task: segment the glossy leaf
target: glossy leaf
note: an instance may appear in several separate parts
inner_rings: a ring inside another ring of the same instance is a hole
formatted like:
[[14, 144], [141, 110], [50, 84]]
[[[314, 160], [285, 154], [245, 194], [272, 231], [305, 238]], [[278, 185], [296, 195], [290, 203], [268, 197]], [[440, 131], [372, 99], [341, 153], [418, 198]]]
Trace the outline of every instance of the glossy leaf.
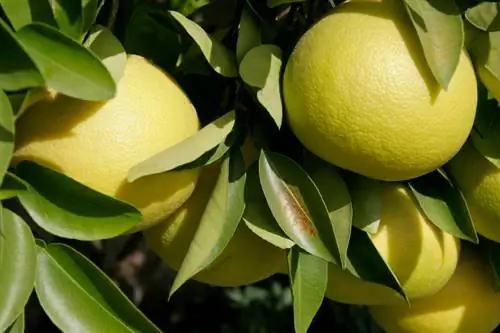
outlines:
[[373, 243], [368, 233], [357, 228], [353, 228], [351, 232], [351, 239], [347, 255], [348, 259], [346, 266], [347, 271], [354, 276], [363, 280], [387, 286], [400, 294], [402, 299], [406, 301], [406, 296], [398, 279], [386, 262], [382, 257]]
[[465, 16], [469, 22], [475, 26], [475, 27], [484, 31], [496, 31], [500, 30], [500, 4], [495, 2], [481, 2], [475, 6], [470, 8], [465, 11]]
[[21, 313], [15, 321], [4, 333], [24, 333], [25, 329], [25, 317], [24, 313], [25, 312]]
[[83, 24], [82, 19], [82, 5], [81, 0], [49, 0], [52, 8], [54, 18], [57, 23], [59, 30], [68, 36], [76, 40], [79, 40], [82, 32], [82, 28]]
[[257, 100], [263, 105], [279, 128], [281, 127], [283, 116], [283, 108], [281, 99], [280, 82], [280, 77], [282, 62], [282, 51], [277, 45], [264, 44], [256, 47], [247, 52], [239, 67], [240, 74], [244, 82], [257, 89]]
[[109, 29], [103, 26], [95, 26], [91, 31], [84, 44], [88, 48], [99, 58], [106, 67], [117, 85], [123, 76], [127, 59], [127, 55], [122, 45]]
[[327, 207], [320, 194], [318, 189], [312, 180], [298, 164], [284, 155], [262, 150], [259, 161], [259, 176], [261, 185], [268, 204], [274, 217], [285, 234], [299, 246], [310, 253], [330, 262], [338, 263], [343, 266], [342, 257], [340, 253], [334, 227], [331, 223]]
[[161, 331], [139, 311], [106, 274], [100, 270], [97, 266], [81, 254], [67, 245], [59, 244], [51, 244], [44, 248], [39, 248], [38, 263], [35, 286], [38, 298], [45, 312], [56, 326], [64, 332], [84, 333], [91, 332], [129, 332], [160, 333]]
[[16, 174], [28, 184], [28, 190], [19, 193], [20, 201], [29, 214], [38, 225], [47, 231], [55, 235], [66, 238], [82, 240], [100, 240], [115, 237], [129, 230], [142, 220], [142, 215], [137, 209], [127, 204], [93, 190], [60, 173], [29, 161], [24, 161], [17, 166]]
[[242, 11], [242, 12], [238, 29], [238, 36], [236, 48], [236, 52], [238, 63], [242, 63], [241, 62], [248, 51], [261, 44], [261, 35], [259, 25], [252, 12], [246, 5]]
[[382, 206], [381, 185], [380, 181], [365, 177], [357, 174], [349, 173], [344, 173], [344, 179], [348, 187], [352, 202], [353, 208], [353, 218], [352, 222], [354, 226], [358, 228], [373, 234], [377, 232], [380, 222], [382, 210]]
[[0, 17], [0, 45], [2, 45], [2, 52], [0, 52], [0, 89], [11, 91], [21, 90], [26, 88], [40, 86], [44, 85], [44, 80], [36, 65], [20, 44], [16, 37], [4, 21]]
[[7, 172], [3, 180], [2, 184], [0, 188], [0, 200], [4, 200], [15, 197], [21, 192], [27, 190], [27, 186], [23, 180], [22, 180], [13, 173]]
[[456, 237], [477, 243], [478, 239], [467, 205], [463, 196], [455, 186], [439, 172], [433, 172], [410, 181], [409, 186], [417, 201], [425, 214], [429, 220], [442, 230]]
[[28, 24], [35, 22], [43, 22], [51, 25], [55, 27], [57, 24], [53, 16], [49, 0], [0, 0], [0, 5], [7, 16], [14, 29], [17, 30]]
[[16, 319], [22, 312], [32, 292], [35, 278], [36, 254], [35, 240], [28, 225], [19, 217], [7, 209], [1, 208], [0, 213], [0, 270], [3, 274], [0, 274], [0, 310], [0, 332], [2, 332], [12, 325]]
[[205, 58], [214, 70], [219, 74], [226, 77], [237, 77], [238, 73], [236, 65], [236, 58], [234, 53], [204, 31], [198, 24], [179, 13], [174, 11], [170, 11], [171, 16], [181, 25], [199, 47]]
[[104, 1], [96, 0], [81, 0], [81, 13], [82, 29], [81, 27], [82, 36], [89, 30], [94, 23], [98, 14], [100, 7], [99, 2], [105, 3]]
[[173, 170], [193, 162], [199, 158], [203, 157], [205, 153], [209, 152], [223, 142], [234, 128], [236, 120], [235, 112], [231, 111], [204, 127], [193, 135], [177, 144], [155, 155], [131, 168], [128, 175], [128, 180], [133, 181], [141, 177]]
[[106, 100], [112, 98], [116, 92], [116, 85], [111, 75], [100, 60], [77, 42], [59, 32], [50, 26], [41, 24], [31, 24], [24, 27], [17, 32], [17, 37], [37, 65], [46, 81], [47, 86], [66, 95], [83, 100]]
[[0, 183], [1, 183], [8, 168], [10, 163], [11, 158], [14, 148], [14, 118], [13, 111], [9, 99], [5, 93], [0, 90]]
[[263, 239], [276, 246], [283, 249], [290, 248], [295, 245], [293, 241], [289, 239], [276, 222], [268, 205], [260, 184], [258, 169], [258, 164], [256, 163], [249, 168], [247, 172], [247, 178], [245, 188], [245, 207], [243, 219], [249, 229]]
[[229, 242], [234, 234], [242, 218], [245, 206], [244, 195], [246, 178], [244, 160], [239, 150], [232, 150], [230, 154], [223, 161], [216, 183], [202, 217], [200, 223], [170, 290], [170, 297], [188, 280], [206, 268], [218, 258]]
[[310, 254], [297, 247], [293, 247], [289, 252], [288, 260], [289, 266], [289, 274], [293, 300], [295, 333], [306, 333], [321, 305], [325, 294], [328, 280], [328, 262], [320, 258]]
[[341, 257], [344, 262], [346, 259], [352, 225], [353, 212], [351, 198], [346, 184], [342, 178], [338, 168], [318, 158], [310, 157], [305, 166], [306, 170], [318, 188], [321, 195], [326, 205], [335, 233]]
[[460, 10], [454, 1], [444, 0], [405, 0], [407, 10], [419, 37], [424, 53], [426, 59], [431, 71], [439, 84], [446, 89], [456, 69], [464, 43], [464, 32], [463, 23]]

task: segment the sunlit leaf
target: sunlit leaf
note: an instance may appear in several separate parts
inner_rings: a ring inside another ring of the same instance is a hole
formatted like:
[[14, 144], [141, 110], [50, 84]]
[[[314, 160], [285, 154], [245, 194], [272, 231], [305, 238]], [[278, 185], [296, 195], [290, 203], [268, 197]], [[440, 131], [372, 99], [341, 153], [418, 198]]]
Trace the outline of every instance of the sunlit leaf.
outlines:
[[14, 147], [14, 118], [13, 111], [9, 99], [5, 93], [0, 90], [0, 184], [9, 166]]
[[44, 248], [39, 248], [38, 263], [35, 286], [36, 292], [41, 305], [45, 312], [56, 326], [64, 332], [84, 333], [93, 332], [129, 332], [162, 333], [146, 316], [145, 317], [114, 283], [110, 278], [93, 263], [81, 254], [67, 245], [59, 244], [51, 244]]
[[236, 48], [236, 52], [238, 63], [242, 63], [241, 62], [248, 51], [261, 44], [261, 38], [260, 29], [258, 25], [258, 21], [254, 17], [252, 11], [246, 5], [242, 11], [240, 20], [238, 32], [238, 36]]
[[25, 317], [24, 313], [25, 312], [21, 313], [15, 321], [4, 333], [24, 333], [25, 329]]
[[79, 40], [82, 32], [82, 7], [81, 0], [48, 0], [52, 8], [53, 15], [58, 26], [60, 31], [76, 40]]
[[14, 29], [17, 30], [28, 24], [35, 22], [41, 22], [49, 24], [55, 27], [58, 26], [53, 16], [49, 0], [0, 0], [0, 5], [7, 16]]
[[115, 237], [129, 230], [142, 220], [142, 215], [137, 209], [127, 204], [93, 190], [60, 173], [42, 166], [33, 162], [25, 161], [19, 164], [16, 169], [16, 174], [28, 184], [28, 190], [19, 193], [20, 201], [29, 214], [40, 227], [51, 233], [60, 237], [83, 240], [97, 240]]
[[0, 200], [3, 200], [15, 197], [21, 192], [27, 190], [27, 187], [24, 181], [23, 181], [13, 173], [7, 172], [4, 178], [0, 188]]
[[328, 279], [328, 263], [322, 259], [308, 253], [297, 247], [295, 247], [290, 250], [288, 258], [290, 282], [292, 291], [294, 312], [294, 320], [295, 332], [300, 333], [306, 333], [322, 303], [327, 285]]
[[35, 241], [30, 229], [26, 223], [19, 217], [7, 209], [1, 208], [0, 213], [0, 270], [3, 274], [0, 274], [0, 332], [2, 332], [12, 325], [16, 319], [20, 316], [32, 292], [35, 279], [36, 259], [36, 252]]
[[116, 85], [111, 75], [103, 64], [95, 55], [75, 41], [47, 25], [39, 24], [31, 24], [24, 27], [17, 32], [17, 37], [37, 65], [46, 81], [47, 86], [66, 95], [83, 100], [106, 100], [114, 97], [116, 90]]
[[470, 8], [466, 10], [465, 15], [468, 21], [474, 25], [475, 27], [484, 31], [496, 31], [500, 30], [500, 14], [499, 16], [500, 8], [500, 4], [495, 2], [481, 2], [475, 6]]
[[94, 23], [98, 13], [100, 7], [99, 2], [105, 3], [104, 1], [96, 0], [81, 0], [81, 13], [82, 17], [81, 19], [82, 23], [82, 27], [81, 29], [82, 35], [86, 33], [91, 27]]

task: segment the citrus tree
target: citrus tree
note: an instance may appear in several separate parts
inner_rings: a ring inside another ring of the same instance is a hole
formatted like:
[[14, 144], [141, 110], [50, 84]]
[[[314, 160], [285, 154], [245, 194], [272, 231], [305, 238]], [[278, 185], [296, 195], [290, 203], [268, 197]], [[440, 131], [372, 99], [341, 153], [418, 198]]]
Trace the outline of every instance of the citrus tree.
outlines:
[[165, 302], [191, 279], [216, 287], [248, 286], [277, 274], [288, 275], [293, 302], [294, 331], [306, 333], [324, 300], [367, 307], [374, 321], [387, 332], [492, 332], [500, 322], [500, 123], [498, 119], [500, 92], [500, 5], [494, 1], [450, 0], [213, 0], [131, 1], [107, 0], [0, 0], [0, 199], [0, 332], [24, 332], [25, 306], [33, 293], [52, 322], [63, 332], [161, 332], [96, 264], [73, 244], [104, 241], [128, 235], [135, 235], [177, 274]]

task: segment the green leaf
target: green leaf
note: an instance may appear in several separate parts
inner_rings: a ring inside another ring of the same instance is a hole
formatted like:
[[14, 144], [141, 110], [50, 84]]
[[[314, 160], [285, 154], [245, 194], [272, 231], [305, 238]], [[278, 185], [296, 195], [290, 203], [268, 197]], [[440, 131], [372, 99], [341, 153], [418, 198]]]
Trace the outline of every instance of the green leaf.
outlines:
[[29, 161], [24, 161], [17, 165], [16, 174], [28, 184], [28, 190], [19, 194], [20, 201], [29, 214], [38, 225], [47, 231], [55, 235], [66, 238], [82, 240], [100, 240], [115, 237], [129, 230], [142, 220], [142, 215], [138, 210], [130, 205], [95, 191], [60, 173]]
[[483, 66], [488, 71], [495, 77], [500, 81], [500, 31], [493, 31], [495, 32], [483, 33], [478, 33], [475, 37], [470, 43], [470, 51], [473, 55], [475, 59], [476, 67]]
[[22, 312], [32, 292], [35, 278], [36, 254], [35, 240], [28, 225], [19, 217], [7, 209], [1, 208], [0, 213], [0, 270], [3, 274], [0, 274], [0, 332], [2, 332], [12, 325], [16, 319]]
[[494, 278], [493, 287], [496, 292], [500, 292], [500, 244], [498, 243], [483, 237], [480, 237], [479, 246], [480, 244], [480, 249], [485, 256], [491, 268], [492, 274]]
[[491, 2], [482, 2], [473, 7], [466, 9], [465, 16], [469, 22], [477, 28], [484, 31], [496, 31], [500, 30], [500, 17], [499, 13], [500, 5], [499, 3]]
[[354, 276], [366, 281], [384, 285], [396, 291], [406, 300], [406, 296], [398, 279], [394, 273], [382, 257], [373, 243], [368, 233], [357, 228], [353, 228], [351, 232], [351, 239], [347, 255], [348, 259], [346, 266], [348, 272]]
[[51, 7], [49, 1], [51, 0], [0, 0], [0, 5], [4, 11], [15, 30], [18, 30], [24, 26], [34, 22], [43, 22], [56, 27], [57, 25], [53, 16]]
[[500, 137], [497, 133], [500, 133], [500, 109], [496, 100], [483, 100], [481, 99], [478, 104], [476, 115], [473, 128], [470, 134], [470, 139], [477, 150], [483, 156], [493, 165], [498, 168], [500, 168], [500, 147], [499, 143]]
[[315, 183], [327, 207], [334, 230], [340, 254], [343, 261], [346, 260], [352, 226], [353, 212], [351, 198], [346, 184], [342, 178], [338, 168], [318, 158], [312, 157], [308, 157], [305, 167], [310, 176]]
[[14, 118], [13, 111], [9, 99], [5, 93], [0, 90], [0, 183], [1, 183], [7, 170], [9, 166], [12, 155], [14, 148]]
[[306, 333], [321, 305], [325, 294], [328, 280], [328, 262], [320, 258], [306, 252], [295, 246], [289, 251], [288, 260], [290, 281], [293, 299], [294, 317], [295, 332], [300, 333]]
[[53, 14], [59, 28], [59, 30], [68, 36], [76, 40], [80, 39], [82, 32], [82, 5], [81, 0], [49, 0], [52, 8]]
[[259, 172], [260, 182], [266, 199], [275, 219], [287, 236], [299, 246], [310, 253], [330, 262], [338, 263], [340, 267], [344, 265], [333, 226], [330, 219], [326, 204], [323, 200], [318, 189], [312, 180], [302, 168], [291, 159], [283, 155], [263, 150], [259, 160]]
[[127, 55], [122, 45], [109, 29], [103, 26], [94, 26], [86, 40], [84, 46], [90, 49], [102, 62], [106, 67], [114, 80], [115, 84], [117, 85], [123, 76], [125, 69], [127, 59]]
[[234, 53], [204, 31], [198, 24], [179, 13], [174, 11], [168, 11], [171, 15], [185, 30], [198, 46], [206, 59], [213, 69], [219, 74], [226, 77], [237, 77], [238, 73], [236, 65], [236, 58]]
[[267, 0], [267, 7], [272, 8], [273, 8], [277, 7], [281, 5], [293, 3], [303, 2], [306, 0]]
[[248, 8], [248, 4], [243, 8], [238, 29], [238, 36], [236, 48], [236, 52], [238, 63], [242, 63], [241, 62], [248, 51], [261, 44], [261, 36], [260, 29], [258, 24], [258, 20], [254, 17], [253, 12]]
[[185, 16], [189, 16], [190, 15], [200, 8], [209, 4], [216, 0], [170, 0], [169, 3], [169, 8], [178, 12]]
[[229, 155], [223, 161], [214, 189], [203, 214], [200, 223], [170, 290], [170, 297], [188, 280], [206, 268], [217, 259], [224, 250], [234, 234], [242, 218], [245, 206], [244, 196], [246, 176], [244, 171], [245, 167], [243, 158], [239, 150], [231, 150]]
[[23, 333], [25, 330], [25, 317], [24, 312], [22, 312], [15, 321], [4, 333]]
[[82, 36], [87, 33], [87, 32], [95, 22], [100, 7], [99, 4], [100, 0], [81, 0], [81, 12], [82, 18], [81, 16], [82, 25], [81, 30]]
[[51, 244], [39, 250], [35, 289], [39, 300], [45, 312], [56, 326], [64, 332], [80, 333], [97, 332], [127, 332], [162, 333], [159, 329], [141, 313], [104, 272], [99, 269], [96, 265], [72, 248], [63, 244]]
[[172, 170], [188, 164], [198, 159], [203, 157], [205, 153], [209, 152], [220, 144], [226, 139], [233, 129], [236, 121], [236, 115], [234, 111], [231, 111], [209, 124], [193, 135], [177, 144], [155, 155], [131, 168], [128, 175], [128, 180], [133, 181], [139, 178]]
[[28, 55], [4, 21], [0, 18], [0, 45], [2, 45], [2, 52], [0, 52], [0, 89], [11, 91], [21, 90], [26, 88], [40, 86], [44, 85], [44, 80], [36, 65]]
[[281, 99], [280, 82], [280, 77], [282, 62], [282, 51], [277, 45], [264, 44], [256, 47], [247, 52], [239, 67], [240, 74], [244, 82], [257, 89], [256, 95], [259, 102], [263, 105], [279, 128], [281, 127], [283, 116], [283, 108]]
[[277, 247], [284, 249], [288, 249], [295, 245], [293, 241], [290, 240], [276, 222], [268, 205], [260, 184], [258, 169], [258, 164], [254, 163], [247, 171], [247, 179], [245, 189], [245, 209], [243, 219], [248, 228], [260, 237]]
[[21, 94], [16, 94], [20, 98], [15, 106], [15, 108], [11, 98], [11, 104], [13, 105], [13, 109], [16, 120], [31, 106], [39, 101], [49, 97], [52, 93], [44, 87], [40, 87], [38, 88], [34, 88], [30, 89], [26, 92]]
[[20, 194], [19, 193], [27, 190], [27, 186], [23, 180], [22, 180], [13, 173], [7, 172], [3, 180], [0, 190], [0, 200], [4, 200], [15, 197]]
[[348, 172], [343, 174], [345, 175], [344, 180], [346, 183], [351, 197], [353, 208], [353, 215], [352, 224], [356, 227], [372, 234], [377, 232], [380, 223], [382, 208], [382, 200], [380, 190], [381, 186], [381, 182], [377, 180], [369, 178], [356, 174]]
[[116, 85], [111, 75], [101, 61], [88, 50], [75, 41], [47, 25], [39, 24], [31, 24], [24, 27], [17, 32], [17, 37], [40, 69], [48, 87], [71, 97], [86, 100], [106, 100], [114, 97], [116, 90]]
[[460, 191], [446, 178], [439, 172], [436, 171], [409, 181], [409, 186], [416, 199], [427, 218], [440, 229], [456, 237], [476, 243], [478, 242], [477, 235], [464, 198]]
[[439, 84], [446, 90], [458, 64], [460, 55], [464, 45], [464, 32], [463, 23], [460, 10], [454, 1], [444, 0], [405, 0], [407, 10], [415, 28], [423, 48], [424, 54], [431, 71]]

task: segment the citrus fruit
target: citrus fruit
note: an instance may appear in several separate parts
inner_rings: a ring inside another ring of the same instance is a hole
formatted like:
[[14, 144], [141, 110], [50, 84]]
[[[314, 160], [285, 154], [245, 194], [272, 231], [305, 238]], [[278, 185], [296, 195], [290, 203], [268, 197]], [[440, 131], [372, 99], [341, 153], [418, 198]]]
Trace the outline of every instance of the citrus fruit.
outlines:
[[[237, 229], [227, 246], [220, 255], [210, 266], [193, 277], [194, 280], [216, 286], [237, 286], [250, 284], [264, 279], [278, 272], [286, 258], [285, 251], [268, 243], [253, 233], [241, 220]], [[144, 231], [145, 240], [149, 247], [161, 257], [171, 268], [178, 270], [184, 260], [197, 229], [217, 179], [218, 172], [220, 168], [217, 163], [203, 169], [194, 192], [184, 205], [165, 221], [149, 229]]]
[[500, 170], [483, 156], [475, 147], [470, 139], [458, 153], [446, 166], [447, 170], [456, 182], [457, 186], [462, 192], [466, 201], [474, 224], [477, 232], [485, 237], [495, 241], [500, 242]]
[[393, 0], [350, 1], [336, 7], [333, 11], [310, 28], [299, 40], [288, 60], [283, 78], [283, 92], [289, 125], [296, 136], [308, 150], [325, 160], [342, 168], [373, 178], [390, 181], [411, 179], [427, 173], [443, 165], [456, 154], [465, 141], [473, 125], [477, 101], [476, 82], [474, 70], [465, 49], [460, 54], [457, 67], [446, 90], [442, 88], [432, 74], [424, 56], [418, 37], [401, 1]]
[[[443, 287], [455, 270], [460, 250], [460, 240], [440, 230], [426, 218], [407, 187], [397, 182], [381, 183], [380, 191], [381, 199], [381, 208], [380, 223], [376, 233], [370, 234], [372, 242], [400, 282], [408, 298], [413, 299], [433, 294]], [[403, 298], [395, 291], [388, 287], [361, 279], [335, 265], [329, 264], [329, 280], [325, 297], [339, 302], [353, 304], [381, 304], [405, 302]]]
[[396, 305], [382, 305], [370, 307], [370, 312], [377, 323], [389, 333], [489, 333], [500, 323], [500, 294], [495, 292], [493, 288], [493, 275], [487, 263], [476, 253], [464, 246], [455, 272], [447, 284], [439, 291], [433, 295], [410, 302], [410, 307], [406, 304]]
[[127, 173], [134, 165], [179, 142], [196, 133], [200, 126], [196, 111], [186, 95], [170, 76], [140, 56], [130, 55], [127, 60], [124, 75], [118, 84], [116, 96], [110, 100], [98, 102], [85, 101], [58, 94], [40, 101], [29, 108], [16, 123], [16, 139], [13, 160], [14, 166], [24, 160], [30, 160], [56, 170], [97, 191], [129, 203], [140, 209], [144, 216], [142, 221], [132, 231], [140, 230], [155, 224], [175, 211], [192, 193], [199, 174], [199, 170], [174, 171], [144, 177], [132, 182], [126, 181]]

